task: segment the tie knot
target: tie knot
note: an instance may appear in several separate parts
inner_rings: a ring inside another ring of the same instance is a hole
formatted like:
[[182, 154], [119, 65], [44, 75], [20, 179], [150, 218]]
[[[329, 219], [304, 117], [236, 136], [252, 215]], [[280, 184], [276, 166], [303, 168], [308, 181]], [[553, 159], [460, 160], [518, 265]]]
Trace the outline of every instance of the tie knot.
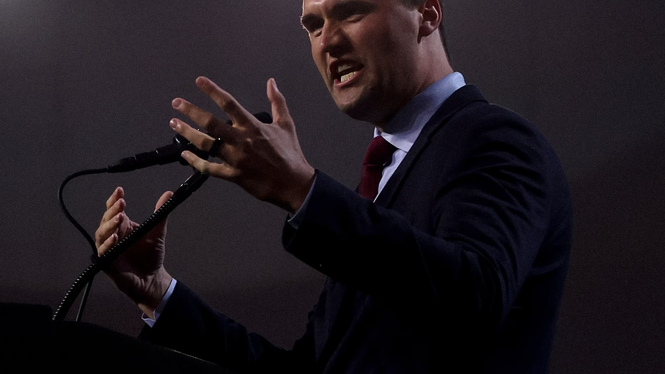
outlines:
[[361, 179], [358, 187], [358, 191], [360, 195], [368, 199], [373, 200], [377, 196], [378, 190], [378, 186], [380, 182], [384, 165], [389, 162], [396, 148], [385, 140], [382, 136], [377, 136], [372, 141], [368, 147], [363, 163]]
[[363, 163], [363, 165], [369, 165], [382, 166], [391, 160], [392, 155], [396, 149], [393, 145], [388, 142], [381, 136], [375, 136], [368, 147]]

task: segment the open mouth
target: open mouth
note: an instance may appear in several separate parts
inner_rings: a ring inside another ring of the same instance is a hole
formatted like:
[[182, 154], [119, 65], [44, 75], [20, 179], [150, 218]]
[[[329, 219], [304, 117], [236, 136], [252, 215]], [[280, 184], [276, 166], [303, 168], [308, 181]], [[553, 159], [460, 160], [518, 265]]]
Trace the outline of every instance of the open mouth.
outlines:
[[355, 63], [345, 62], [340, 63], [333, 63], [330, 68], [332, 77], [335, 82], [344, 83], [349, 81], [355, 77], [358, 72], [363, 66]]

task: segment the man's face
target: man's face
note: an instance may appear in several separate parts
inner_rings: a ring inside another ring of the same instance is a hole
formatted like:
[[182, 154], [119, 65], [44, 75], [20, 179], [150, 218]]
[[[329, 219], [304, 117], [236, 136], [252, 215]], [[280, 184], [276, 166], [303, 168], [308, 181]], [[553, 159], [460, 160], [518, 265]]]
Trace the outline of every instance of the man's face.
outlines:
[[313, 58], [337, 106], [345, 113], [356, 119], [381, 124], [388, 120], [422, 88], [418, 86], [419, 63], [418, 52], [420, 14], [416, 8], [405, 6], [401, 0], [303, 0], [302, 24], [309, 34]]

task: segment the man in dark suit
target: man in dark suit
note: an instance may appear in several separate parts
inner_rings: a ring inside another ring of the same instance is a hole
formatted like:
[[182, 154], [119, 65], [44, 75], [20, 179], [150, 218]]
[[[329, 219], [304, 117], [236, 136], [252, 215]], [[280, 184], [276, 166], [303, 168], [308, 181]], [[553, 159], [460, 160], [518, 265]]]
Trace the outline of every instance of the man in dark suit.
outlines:
[[[252, 195], [286, 209], [291, 215], [284, 228], [283, 243], [289, 252], [328, 276], [323, 292], [311, 314], [305, 335], [289, 350], [281, 350], [208, 306], [184, 285], [175, 281], [163, 267], [164, 225], [120, 259], [109, 272], [116, 285], [142, 308], [150, 326], [141, 334], [144, 339], [220, 363], [242, 372], [278, 371], [344, 373], [497, 372], [526, 373], [546, 371], [559, 301], [562, 293], [570, 249], [572, 212], [565, 176], [551, 147], [531, 124], [507, 110], [487, 103], [475, 87], [466, 85], [462, 76], [451, 69], [443, 41], [440, 3], [436, 0], [304, 0], [302, 22], [310, 37], [313, 57], [338, 107], [353, 118], [374, 124], [376, 131], [370, 149], [386, 149], [387, 160], [364, 170], [358, 194], [309, 166], [300, 149], [286, 103], [272, 78], [267, 87], [275, 124], [261, 125], [230, 95], [202, 76], [196, 82], [234, 121], [230, 127], [185, 100], [176, 98], [172, 105], [208, 132], [197, 132], [180, 119], [171, 120], [172, 128], [202, 149], [208, 149], [224, 163], [210, 163], [186, 151], [182, 156], [199, 171], [237, 183]], [[126, 217], [122, 188], [110, 196], [96, 239], [101, 254], [136, 225]], [[157, 204], [161, 205], [171, 194], [166, 192]]]

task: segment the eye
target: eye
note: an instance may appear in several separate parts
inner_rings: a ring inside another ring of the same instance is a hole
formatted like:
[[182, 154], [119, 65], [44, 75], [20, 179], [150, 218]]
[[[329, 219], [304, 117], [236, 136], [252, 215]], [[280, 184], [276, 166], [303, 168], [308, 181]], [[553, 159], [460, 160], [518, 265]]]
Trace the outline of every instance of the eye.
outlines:
[[301, 18], [301, 23], [303, 27], [310, 35], [314, 34], [322, 28], [324, 24], [324, 20], [319, 17], [311, 15], [306, 15]]
[[360, 19], [365, 14], [358, 9], [347, 9], [346, 11], [340, 14], [339, 15], [339, 19], [349, 21], [355, 21]]
[[344, 20], [348, 22], [355, 22], [359, 21], [363, 18], [364, 14], [356, 13], [354, 14], [350, 14], [344, 17]]

